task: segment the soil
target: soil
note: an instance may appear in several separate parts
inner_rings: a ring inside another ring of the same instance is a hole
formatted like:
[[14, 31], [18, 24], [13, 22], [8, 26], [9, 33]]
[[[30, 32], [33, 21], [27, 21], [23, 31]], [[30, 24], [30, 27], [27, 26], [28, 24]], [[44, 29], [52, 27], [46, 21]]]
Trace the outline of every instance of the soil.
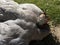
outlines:
[[39, 40], [35, 40], [31, 41], [29, 45], [60, 45], [60, 26], [55, 26], [57, 27], [52, 26], [51, 29], [50, 34], [42, 40], [41, 41]]

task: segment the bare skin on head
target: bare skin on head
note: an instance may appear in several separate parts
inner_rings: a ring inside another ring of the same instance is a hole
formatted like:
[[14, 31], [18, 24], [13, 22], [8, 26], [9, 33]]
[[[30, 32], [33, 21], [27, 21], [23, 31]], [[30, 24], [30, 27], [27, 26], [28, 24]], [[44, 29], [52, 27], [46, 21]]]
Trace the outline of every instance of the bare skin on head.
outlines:
[[[0, 0], [0, 3], [1, 5], [0, 5], [0, 16], [1, 17], [0, 20], [2, 20], [2, 23], [0, 23], [0, 39], [5, 40], [7, 41], [9, 37], [10, 38], [11, 37], [11, 39], [9, 41], [10, 44], [12, 44], [12, 45], [21, 45], [20, 43], [22, 42], [22, 45], [25, 45], [24, 43], [26, 43], [26, 45], [28, 45], [27, 43], [29, 43], [29, 41], [31, 41], [31, 40], [37, 40], [38, 39], [38, 40], [41, 40], [49, 34], [49, 31], [44, 31], [43, 32], [41, 31], [40, 27], [37, 27], [37, 24], [36, 24], [37, 22], [42, 23], [39, 26], [44, 24], [44, 23], [47, 23], [47, 21], [46, 20], [48, 19], [46, 17], [42, 10], [34, 4], [29, 4], [28, 2], [27, 4], [22, 4], [20, 5], [12, 0], [7, 0], [5, 1], [5, 0]], [[0, 45], [1, 45], [1, 40], [0, 40]], [[5, 45], [2, 41], [3, 44], [2, 45], [4, 44]], [[3, 4], [2, 2], [4, 2]], [[2, 38], [2, 37], [4, 37]], [[23, 40], [21, 41], [21, 40]], [[1, 9], [2, 8], [2, 9]], [[43, 13], [43, 14], [42, 13]], [[46, 21], [46, 22], [45, 21]], [[19, 43], [19, 44], [18, 44]]]

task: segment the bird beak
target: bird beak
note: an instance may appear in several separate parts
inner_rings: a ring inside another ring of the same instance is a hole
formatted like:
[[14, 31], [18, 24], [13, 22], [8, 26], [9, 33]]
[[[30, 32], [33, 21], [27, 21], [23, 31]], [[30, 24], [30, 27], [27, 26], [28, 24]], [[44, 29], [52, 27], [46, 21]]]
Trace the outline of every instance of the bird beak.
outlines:
[[46, 14], [41, 14], [39, 17], [44, 19], [46, 22], [46, 23], [49, 22], [50, 19], [49, 16], [45, 15]]

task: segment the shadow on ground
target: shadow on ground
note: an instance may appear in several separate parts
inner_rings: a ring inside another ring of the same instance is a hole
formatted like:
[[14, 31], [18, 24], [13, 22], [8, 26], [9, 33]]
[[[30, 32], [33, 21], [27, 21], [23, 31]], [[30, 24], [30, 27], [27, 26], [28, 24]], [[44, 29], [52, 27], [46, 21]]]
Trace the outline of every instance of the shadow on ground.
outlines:
[[55, 42], [57, 41], [53, 39], [55, 38], [51, 35], [53, 34], [49, 34], [48, 36], [41, 41], [39, 40], [35, 40], [31, 41], [29, 45], [60, 45], [60, 43], [59, 42]]

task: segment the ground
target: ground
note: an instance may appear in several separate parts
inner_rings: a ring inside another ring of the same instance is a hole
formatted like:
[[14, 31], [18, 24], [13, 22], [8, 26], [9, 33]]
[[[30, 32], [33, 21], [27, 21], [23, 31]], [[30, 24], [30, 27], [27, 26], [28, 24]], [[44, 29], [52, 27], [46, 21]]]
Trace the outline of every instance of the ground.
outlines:
[[34, 45], [32, 44], [37, 45], [60, 45], [60, 26], [54, 27], [55, 26], [51, 27], [51, 33], [41, 41], [33, 41], [29, 44], [32, 45]]

